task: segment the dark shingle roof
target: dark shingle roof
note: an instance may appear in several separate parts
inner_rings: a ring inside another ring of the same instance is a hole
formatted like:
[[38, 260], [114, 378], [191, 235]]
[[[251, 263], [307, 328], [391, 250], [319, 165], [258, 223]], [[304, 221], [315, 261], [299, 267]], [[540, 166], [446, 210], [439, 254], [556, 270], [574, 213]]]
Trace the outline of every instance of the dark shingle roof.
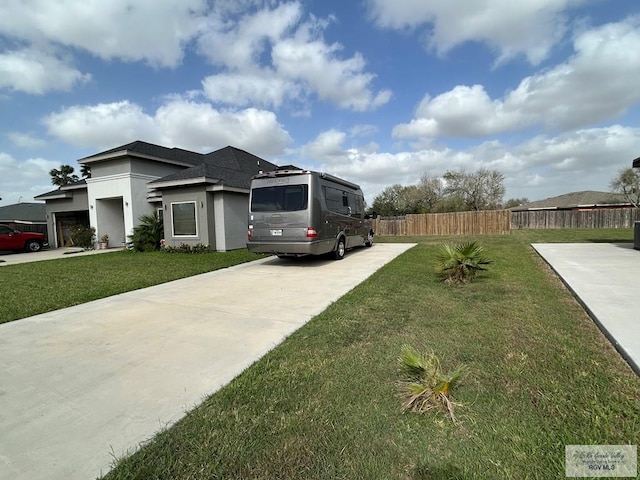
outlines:
[[218, 184], [233, 187], [246, 189], [250, 188], [251, 176], [239, 170], [226, 168], [211, 164], [206, 163], [185, 169], [175, 173], [150, 182], [150, 185], [159, 187], [161, 188], [163, 183], [172, 182], [178, 183], [182, 181], [201, 179], [203, 183]]
[[251, 177], [262, 171], [269, 171], [278, 167], [274, 164], [247, 152], [231, 146], [228, 146], [218, 150], [202, 156], [203, 163], [150, 182], [151, 185], [169, 182], [176, 182], [201, 178], [205, 178], [209, 182], [213, 181], [217, 184], [246, 189], [250, 188]]
[[592, 191], [582, 191], [578, 192], [573, 192], [529, 203], [510, 209], [513, 211], [520, 211], [536, 209], [550, 209], [554, 208], [561, 209], [566, 209], [584, 207], [622, 205], [629, 205], [628, 200], [621, 194], [608, 192]]
[[201, 178], [205, 178], [224, 185], [249, 189], [251, 177], [262, 171], [274, 170], [277, 166], [263, 159], [238, 148], [228, 146], [207, 154], [202, 154], [178, 148], [169, 148], [138, 140], [127, 144], [123, 145], [80, 159], [78, 163], [116, 154], [140, 155], [182, 164], [186, 169], [153, 181], [151, 184], [161, 184], [165, 182], [176, 182]]
[[86, 189], [86, 179], [82, 179], [80, 180], [57, 188], [57, 189], [35, 196], [34, 199], [41, 199], [46, 200], [50, 196], [56, 196], [63, 192], [71, 190], [77, 190], [82, 188]]
[[634, 159], [632, 165], [635, 168], [640, 168], [640, 157]]
[[86, 160], [91, 160], [100, 157], [121, 152], [126, 152], [131, 155], [137, 154], [171, 161], [191, 165], [196, 165], [203, 162], [204, 155], [199, 153], [177, 148], [169, 148], [138, 140], [127, 144], [123, 145], [83, 158], [77, 161], [82, 164]]
[[218, 166], [241, 171], [249, 174], [253, 176], [259, 173], [259, 171], [268, 171], [276, 168], [278, 166], [245, 151], [231, 146], [228, 146], [205, 155], [205, 163], [217, 165]]
[[12, 222], [16, 221], [35, 222], [46, 222], [46, 212], [44, 203], [20, 203], [16, 204], [10, 205], [0, 207], [0, 222]]

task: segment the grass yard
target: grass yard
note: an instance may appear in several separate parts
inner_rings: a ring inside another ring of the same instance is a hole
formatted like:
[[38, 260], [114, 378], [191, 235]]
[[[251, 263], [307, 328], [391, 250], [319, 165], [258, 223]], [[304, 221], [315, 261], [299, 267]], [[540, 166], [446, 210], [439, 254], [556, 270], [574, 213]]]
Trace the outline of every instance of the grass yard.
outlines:
[[[436, 247], [444, 241], [471, 240], [458, 238], [394, 238], [381, 241], [416, 241], [420, 244], [386, 266], [312, 320], [232, 382], [134, 454], [120, 461], [106, 479], [536, 479], [564, 478], [565, 444], [637, 444], [640, 437], [640, 381], [547, 266], [529, 246], [530, 242], [559, 241], [632, 241], [631, 230], [522, 231], [506, 236], [476, 237], [494, 263], [473, 283], [461, 287], [449, 286], [438, 280], [433, 271]], [[446, 371], [464, 362], [471, 371], [453, 392], [452, 399], [464, 405], [456, 410], [457, 425], [438, 412], [419, 414], [402, 411], [397, 382], [403, 378], [398, 360], [403, 344], [438, 353]]]
[[4, 266], [0, 267], [0, 323], [14, 320], [82, 303], [101, 298], [231, 266], [256, 259], [261, 257], [244, 250], [228, 252], [215, 252], [203, 254], [170, 254], [161, 252], [139, 253], [124, 251]]

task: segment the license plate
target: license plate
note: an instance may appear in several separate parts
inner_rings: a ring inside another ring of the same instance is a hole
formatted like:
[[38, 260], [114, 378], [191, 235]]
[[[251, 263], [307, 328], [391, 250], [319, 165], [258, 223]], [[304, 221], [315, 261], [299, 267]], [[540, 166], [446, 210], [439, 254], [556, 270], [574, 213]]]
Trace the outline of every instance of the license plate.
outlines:
[[282, 229], [271, 229], [270, 232], [272, 236], [282, 236]]

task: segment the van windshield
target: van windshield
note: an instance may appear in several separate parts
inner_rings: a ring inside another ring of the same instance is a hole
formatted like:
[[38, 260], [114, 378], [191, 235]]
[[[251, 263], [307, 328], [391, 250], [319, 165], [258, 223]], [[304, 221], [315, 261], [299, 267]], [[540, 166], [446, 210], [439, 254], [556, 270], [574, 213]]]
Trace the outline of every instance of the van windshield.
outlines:
[[297, 185], [286, 185], [272, 186], [252, 189], [251, 204], [251, 211], [256, 212], [281, 211], [293, 211], [306, 210], [308, 203], [308, 185], [303, 184]]

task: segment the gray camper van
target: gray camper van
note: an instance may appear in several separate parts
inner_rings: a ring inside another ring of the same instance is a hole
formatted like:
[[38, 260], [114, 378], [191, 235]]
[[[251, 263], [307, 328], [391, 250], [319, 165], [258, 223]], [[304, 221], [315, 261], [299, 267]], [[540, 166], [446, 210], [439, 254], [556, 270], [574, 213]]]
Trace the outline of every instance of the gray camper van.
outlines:
[[372, 246], [374, 234], [370, 218], [364, 211], [365, 207], [363, 193], [358, 185], [325, 173], [304, 170], [291, 166], [253, 176], [251, 183], [247, 248], [252, 252], [276, 254], [281, 257], [325, 254], [333, 252], [335, 259], [343, 259], [346, 250], [358, 246]]

